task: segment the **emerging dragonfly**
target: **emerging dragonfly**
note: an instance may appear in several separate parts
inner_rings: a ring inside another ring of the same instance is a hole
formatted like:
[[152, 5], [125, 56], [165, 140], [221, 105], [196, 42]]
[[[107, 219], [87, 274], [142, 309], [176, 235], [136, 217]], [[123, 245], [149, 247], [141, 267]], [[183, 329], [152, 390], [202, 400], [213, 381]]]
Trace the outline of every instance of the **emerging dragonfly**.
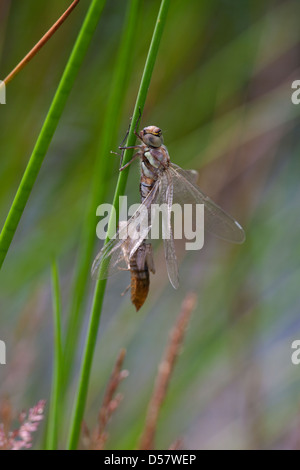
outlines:
[[224, 211], [199, 189], [195, 182], [197, 173], [192, 170], [184, 170], [175, 164], [171, 163], [167, 148], [163, 143], [163, 138], [161, 129], [155, 126], [148, 126], [138, 133], [135, 129], [135, 134], [142, 144], [129, 147], [118, 147], [123, 151], [130, 148], [137, 149], [137, 152], [129, 162], [120, 168], [120, 172], [138, 158], [141, 160], [141, 178], [140, 183], [141, 205], [127, 223], [120, 227], [115, 237], [104, 246], [95, 259], [92, 268], [92, 276], [99, 279], [103, 279], [123, 269], [131, 270], [130, 265], [138, 255], [138, 251], [143, 245], [151, 228], [150, 213], [152, 204], [167, 204], [168, 210], [168, 218], [167, 222], [169, 237], [164, 237], [164, 249], [169, 279], [174, 288], [179, 287], [178, 265], [174, 245], [171, 223], [171, 212], [173, 201], [182, 204], [203, 204], [205, 208], [205, 228], [211, 233], [220, 238], [233, 243], [243, 243], [245, 239], [245, 233], [240, 224]]

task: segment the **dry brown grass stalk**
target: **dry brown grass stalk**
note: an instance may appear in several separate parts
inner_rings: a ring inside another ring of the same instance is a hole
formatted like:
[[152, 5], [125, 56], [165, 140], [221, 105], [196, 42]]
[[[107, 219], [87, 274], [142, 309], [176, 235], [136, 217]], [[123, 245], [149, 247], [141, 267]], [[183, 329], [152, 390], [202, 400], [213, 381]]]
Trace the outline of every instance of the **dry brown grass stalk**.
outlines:
[[191, 314], [196, 304], [196, 294], [190, 292], [183, 301], [180, 313], [172, 330], [171, 331], [169, 340], [161, 362], [159, 366], [158, 373], [155, 382], [153, 393], [148, 406], [145, 425], [139, 445], [139, 450], [147, 450], [154, 449], [154, 442], [159, 414], [161, 408], [167, 392], [169, 384], [176, 360], [179, 354], [181, 346], [183, 342], [185, 332], [190, 319]]
[[80, 0], [74, 0], [72, 3], [59, 19], [55, 23], [39, 41], [19, 63], [9, 74], [3, 81], [6, 84], [8, 84], [25, 66], [39, 51], [49, 40], [59, 28], [63, 24], [75, 7], [76, 7]]
[[122, 370], [123, 363], [126, 355], [126, 350], [122, 349], [119, 354], [109, 381], [99, 413], [98, 418], [98, 425], [91, 435], [85, 422], [82, 427], [83, 435], [83, 442], [85, 447], [94, 450], [103, 450], [108, 437], [107, 426], [113, 413], [116, 411], [123, 397], [121, 393], [116, 393], [121, 381], [128, 376], [128, 370]]

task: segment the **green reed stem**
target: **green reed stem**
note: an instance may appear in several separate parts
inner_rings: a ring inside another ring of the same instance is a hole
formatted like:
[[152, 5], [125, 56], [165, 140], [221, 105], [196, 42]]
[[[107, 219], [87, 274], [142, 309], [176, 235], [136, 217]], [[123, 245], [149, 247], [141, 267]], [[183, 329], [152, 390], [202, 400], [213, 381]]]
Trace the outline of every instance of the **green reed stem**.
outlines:
[[39, 172], [41, 166], [65, 106], [69, 95], [97, 25], [106, 0], [93, 0], [88, 11], [74, 46], [44, 123], [21, 181], [2, 230], [0, 237], [0, 269], [4, 261], [14, 236], [25, 207]]
[[[82, 363], [77, 394], [75, 400], [70, 431], [68, 449], [76, 449], [80, 434], [81, 424], [83, 417], [87, 396], [89, 380], [97, 336], [106, 284], [106, 280], [99, 280], [96, 284], [91, 312], [90, 321], [86, 341]], [[133, 133], [136, 121], [139, 114], [139, 109], [143, 110], [153, 70], [166, 20], [170, 0], [162, 0], [145, 65], [132, 119], [127, 142], [129, 146], [135, 143], [135, 137]], [[119, 212], [119, 196], [124, 195], [128, 174], [128, 170], [126, 169], [119, 174], [119, 176], [113, 202], [117, 215]], [[131, 152], [126, 150], [124, 157], [124, 164], [130, 159]], [[113, 227], [113, 218], [110, 219], [109, 227]]]
[[96, 207], [103, 202], [107, 193], [111, 171], [115, 157], [110, 155], [110, 150], [115, 146], [121, 114], [124, 103], [131, 70], [130, 65], [136, 29], [140, 0], [131, 0], [128, 4], [120, 46], [110, 90], [103, 128], [99, 142], [99, 148], [97, 153], [93, 176], [92, 189], [83, 228], [79, 249], [78, 261], [72, 293], [72, 299], [65, 346], [65, 364], [64, 383], [67, 384], [71, 372], [83, 318], [83, 312], [81, 308], [85, 297], [86, 287], [90, 274], [91, 262], [95, 240], [96, 218]]
[[55, 450], [57, 449], [59, 414], [60, 410], [61, 386], [61, 382], [63, 371], [62, 333], [61, 326], [61, 302], [59, 276], [57, 264], [54, 260], [52, 267], [52, 285], [54, 332], [54, 358], [53, 373], [52, 390], [50, 402], [50, 408], [49, 412], [47, 433], [46, 440], [46, 450]]

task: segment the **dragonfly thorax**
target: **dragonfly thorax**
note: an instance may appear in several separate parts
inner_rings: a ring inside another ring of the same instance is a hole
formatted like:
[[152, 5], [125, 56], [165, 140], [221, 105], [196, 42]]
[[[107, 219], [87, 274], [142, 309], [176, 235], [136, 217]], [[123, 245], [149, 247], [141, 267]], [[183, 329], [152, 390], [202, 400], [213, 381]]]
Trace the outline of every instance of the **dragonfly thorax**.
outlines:
[[144, 155], [147, 159], [150, 165], [155, 168], [160, 168], [162, 163], [163, 157], [163, 155], [159, 155], [155, 157], [151, 155], [151, 150], [147, 149], [144, 153]]
[[141, 153], [142, 160], [141, 165], [142, 177], [143, 175], [147, 178], [151, 179], [153, 183], [158, 179], [159, 175], [163, 172], [168, 168], [170, 161], [169, 155], [167, 150], [165, 146], [161, 145], [159, 148], [155, 148], [148, 146], [144, 146], [144, 147]]

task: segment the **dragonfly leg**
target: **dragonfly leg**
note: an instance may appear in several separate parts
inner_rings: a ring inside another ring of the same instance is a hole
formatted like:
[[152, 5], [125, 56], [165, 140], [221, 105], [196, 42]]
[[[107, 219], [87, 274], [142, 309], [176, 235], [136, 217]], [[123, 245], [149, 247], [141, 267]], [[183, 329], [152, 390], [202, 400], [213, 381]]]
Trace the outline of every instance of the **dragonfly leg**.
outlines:
[[121, 150], [132, 149], [140, 149], [141, 147], [140, 145], [137, 145], [133, 146], [124, 146], [126, 147], [119, 146], [120, 151]]
[[128, 291], [131, 287], [131, 284], [127, 285], [129, 286], [124, 290], [125, 291], [121, 293], [121, 296], [124, 296]]
[[[124, 150], [132, 148], [139, 148], [139, 146], [133, 146], [127, 147], [123, 146], [124, 142], [126, 141], [130, 131], [131, 124], [132, 118], [130, 118], [130, 122], [126, 133], [124, 138], [119, 146], [119, 149], [122, 150], [122, 153], [120, 154], [116, 152], [110, 152], [121, 156], [120, 168], [122, 165]], [[140, 140], [142, 140], [138, 134], [137, 133], [137, 129], [139, 122], [141, 118], [141, 110], [139, 106], [139, 115], [135, 126], [134, 133]]]
[[[132, 118], [130, 118], [130, 123], [124, 138], [121, 143], [119, 147], [119, 149], [123, 150], [129, 148], [138, 148], [137, 146], [125, 147], [123, 147], [123, 145], [127, 138], [129, 134]], [[137, 120], [136, 123], [134, 130], [134, 134], [142, 141], [142, 140], [138, 133], [137, 132], [138, 125], [141, 118], [141, 110], [139, 106], [139, 115]]]
[[121, 169], [122, 165], [124, 156], [124, 151], [127, 149], [138, 149], [141, 147], [139, 146], [131, 146], [125, 147], [127, 146], [122, 147], [124, 146], [119, 146], [119, 148], [122, 152], [121, 151], [120, 167]]
[[134, 131], [135, 136], [140, 140], [142, 141], [142, 140], [138, 132], [138, 126], [141, 118], [142, 112], [141, 114], [141, 109], [139, 106], [139, 115], [137, 120], [136, 123]]
[[[134, 130], [134, 134], [138, 137], [140, 138], [140, 137], [137, 133], [138, 126], [141, 118], [141, 109], [139, 106], [139, 115], [137, 120], [136, 123]], [[120, 145], [121, 147], [123, 144], [126, 140], [128, 136], [130, 129], [131, 125], [132, 117], [130, 119], [130, 123], [125, 136]]]
[[[140, 152], [137, 152], [132, 158], [129, 162], [122, 166], [120, 166], [119, 171], [121, 171], [128, 167], [130, 164], [140, 156]], [[123, 158], [122, 158], [121, 163], [122, 165], [122, 162]]]
[[130, 122], [124, 138], [121, 143], [119, 147], [123, 145], [127, 138], [130, 130], [131, 123], [131, 119], [130, 118]]
[[135, 136], [140, 140], [143, 142], [142, 138], [141, 137], [138, 132], [134, 131]]
[[130, 118], [130, 122], [124, 138], [123, 139], [120, 145], [119, 144], [119, 149], [123, 151], [120, 153], [111, 151], [110, 153], [113, 153], [121, 157], [120, 166], [122, 166], [123, 156], [125, 147], [124, 149], [123, 145], [127, 138], [129, 134], [131, 123], [132, 118]]

